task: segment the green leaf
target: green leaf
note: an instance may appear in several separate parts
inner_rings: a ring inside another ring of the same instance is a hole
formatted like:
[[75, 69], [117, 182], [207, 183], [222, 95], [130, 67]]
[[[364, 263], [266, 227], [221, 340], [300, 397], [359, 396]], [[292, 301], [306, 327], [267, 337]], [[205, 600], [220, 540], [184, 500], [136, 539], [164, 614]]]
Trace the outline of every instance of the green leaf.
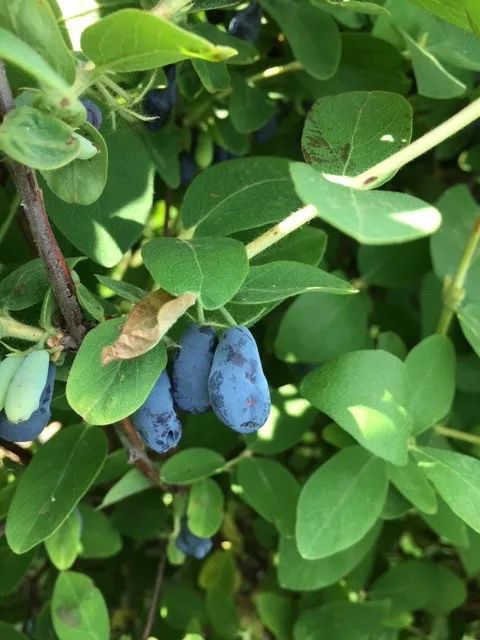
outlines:
[[274, 525], [282, 535], [290, 537], [294, 535], [295, 527], [295, 515], [299, 493], [298, 481], [288, 469], [275, 460], [260, 458], [248, 458], [237, 464], [237, 483], [242, 489], [241, 497], [266, 520]]
[[467, 30], [471, 30], [471, 26], [464, 9], [465, 5], [465, 0], [409, 0], [419, 6], [430, 11], [441, 18], [457, 26]]
[[[0, 26], [0, 57], [9, 62], [31, 76], [35, 77], [41, 83], [66, 94], [69, 94], [69, 85], [31, 46], [4, 28]], [[9, 0], [3, 0], [4, 5]]]
[[199, 448], [192, 447], [187, 450], [177, 453], [167, 460], [161, 468], [161, 479], [168, 484], [191, 484], [197, 481], [212, 475], [221, 470], [225, 463], [225, 459], [217, 452], [209, 449], [198, 447]]
[[344, 175], [353, 177], [373, 166], [409, 144], [412, 133], [412, 108], [405, 98], [397, 94], [382, 91], [366, 92], [354, 91], [319, 99], [308, 113], [302, 135], [302, 150], [306, 161], [320, 171], [331, 174]]
[[70, 569], [74, 563], [80, 550], [80, 538], [82, 526], [82, 518], [78, 509], [74, 509], [63, 523], [50, 537], [45, 540], [45, 546], [50, 560], [55, 567], [60, 571], [64, 571]]
[[302, 395], [321, 411], [328, 415], [364, 447], [373, 453], [396, 465], [405, 465], [407, 461], [407, 448], [411, 427], [411, 420], [407, 410], [409, 393], [407, 373], [404, 364], [396, 357], [382, 350], [365, 350], [345, 354], [330, 361], [305, 377], [300, 387]]
[[224, 62], [218, 63], [214, 63], [199, 59], [194, 59], [192, 62], [193, 66], [206, 90], [211, 93], [228, 89], [231, 84], [231, 78], [227, 66]]
[[282, 300], [309, 291], [319, 291], [332, 294], [341, 295], [353, 294], [358, 291], [346, 281], [310, 265], [287, 261], [276, 261], [259, 266], [250, 267], [247, 278], [234, 298], [232, 302], [244, 304], [263, 304]]
[[237, 585], [238, 576], [235, 561], [235, 557], [232, 551], [217, 550], [208, 556], [202, 566], [198, 578], [198, 584], [200, 588], [208, 590], [215, 589], [221, 589], [228, 593], [233, 593]]
[[109, 640], [110, 634], [110, 624], [107, 606], [101, 593], [89, 576], [76, 572], [60, 573], [54, 586], [52, 604], [52, 617], [55, 631], [60, 640]]
[[78, 301], [80, 305], [89, 316], [101, 323], [105, 318], [105, 312], [103, 306], [97, 299], [81, 282], [76, 285], [76, 292]]
[[108, 183], [115, 187], [105, 189], [99, 199], [90, 205], [69, 204], [59, 199], [48, 189], [44, 190], [45, 203], [50, 217], [63, 234], [84, 254], [102, 266], [111, 267], [118, 263], [126, 251], [135, 243], [142, 233], [151, 209], [153, 197], [153, 166], [144, 145], [132, 129], [119, 123], [114, 131], [112, 125], [104, 126], [109, 158], [108, 175]]
[[152, 161], [160, 177], [173, 189], [177, 189], [180, 185], [181, 178], [179, 156], [181, 149], [177, 128], [172, 126], [165, 126], [161, 131], [151, 131], [145, 128], [140, 130], [141, 136], [145, 144]]
[[214, 535], [220, 529], [223, 519], [224, 498], [223, 493], [218, 484], [213, 480], [208, 477], [192, 485], [190, 492], [187, 509], [188, 527], [191, 532], [196, 535], [203, 538], [208, 538]]
[[466, 573], [469, 578], [473, 578], [480, 573], [480, 535], [468, 528], [468, 545], [469, 546], [457, 549]]
[[292, 163], [290, 169], [297, 193], [304, 203], [314, 205], [318, 210], [318, 215], [331, 225], [363, 244], [393, 244], [416, 239], [433, 233], [440, 226], [441, 220], [439, 212], [432, 206], [415, 197], [405, 193], [384, 191], [361, 191], [340, 185], [325, 178], [309, 165], [300, 163]]
[[[75, 61], [63, 38], [52, 10], [47, 2], [38, 2], [38, 0], [0, 0], [0, 26], [6, 29], [31, 46], [68, 84], [72, 84], [75, 78]], [[0, 36], [1, 41], [4, 36]]]
[[401, 562], [379, 577], [373, 584], [370, 592], [372, 599], [377, 600], [390, 599], [396, 611], [414, 611], [423, 609], [434, 596], [436, 589], [434, 577], [434, 566], [427, 561], [414, 559]]
[[395, 333], [390, 331], [389, 331], [379, 333], [377, 341], [377, 349], [382, 349], [385, 351], [387, 351], [398, 358], [404, 360], [407, 354], [407, 348], [405, 344], [401, 338]]
[[375, 542], [380, 532], [381, 526], [378, 522], [362, 539], [349, 548], [324, 558], [316, 560], [305, 560], [298, 551], [295, 539], [282, 536], [280, 540], [278, 568], [277, 566], [279, 584], [282, 588], [297, 591], [308, 591], [320, 589], [332, 585], [345, 576], [364, 558]]
[[300, 262], [314, 266], [318, 266], [324, 255], [327, 243], [327, 236], [325, 232], [320, 229], [310, 226], [296, 230], [278, 242], [251, 259], [251, 264], [254, 266], [265, 264], [276, 260]]
[[389, 91], [404, 95], [408, 93], [412, 82], [405, 73], [405, 61], [399, 50], [389, 42], [379, 39], [367, 33], [355, 33], [343, 32], [341, 38], [342, 54], [339, 68], [333, 77], [325, 81], [319, 81], [305, 73], [298, 73], [297, 77], [301, 85], [306, 88], [312, 98], [317, 98], [354, 91]]
[[255, 85], [251, 85], [241, 76], [237, 74], [232, 74], [232, 92], [229, 105], [229, 110], [232, 123], [236, 130], [241, 133], [250, 133], [259, 129], [268, 122], [275, 112], [275, 106], [274, 101], [270, 100], [267, 93]]
[[422, 447], [413, 451], [418, 463], [452, 511], [474, 530], [480, 533], [480, 460], [452, 451], [426, 447]]
[[95, 274], [95, 276], [100, 283], [122, 298], [130, 302], [134, 303], [138, 302], [148, 295], [148, 293], [142, 289], [130, 283], [108, 277], [103, 275]]
[[434, 335], [420, 342], [408, 355], [405, 362], [408, 375], [410, 388], [409, 401], [409, 409], [412, 419], [414, 433], [419, 434], [431, 427], [447, 415], [451, 407], [455, 391], [455, 350], [452, 343], [448, 337], [438, 335]]
[[466, 93], [467, 86], [445, 68], [436, 57], [419, 44], [404, 31], [400, 30], [406, 41], [408, 50], [411, 58], [419, 94], [430, 98], [439, 99], [447, 99], [462, 96]]
[[468, 341], [478, 356], [480, 357], [480, 305], [476, 304], [466, 304], [457, 313], [460, 324], [465, 337]]
[[380, 515], [386, 498], [388, 483], [385, 463], [358, 446], [353, 446], [339, 451], [311, 475], [301, 490], [297, 511], [296, 540], [300, 554], [307, 560], [315, 560], [331, 556], [350, 547], [362, 539], [374, 525]]
[[[35, 259], [27, 262], [4, 278], [0, 283], [0, 306], [13, 311], [19, 311], [33, 306], [42, 301], [49, 288], [49, 283], [43, 262], [39, 259]], [[67, 260], [69, 267], [72, 268], [85, 258], [72, 258]]]
[[296, 617], [296, 603], [291, 597], [273, 592], [267, 592], [263, 591], [254, 595], [253, 600], [260, 619], [264, 627], [270, 631], [277, 640], [290, 640], [291, 636], [291, 630]]
[[8, 542], [13, 551], [20, 554], [29, 550], [53, 534], [66, 519], [92, 484], [105, 459], [107, 443], [105, 436], [100, 429], [74, 426], [61, 431], [38, 450], [18, 481], [18, 487], [10, 506], [7, 519], [6, 534]]
[[389, 465], [387, 470], [389, 478], [401, 494], [405, 496], [412, 504], [422, 511], [428, 514], [434, 514], [437, 510], [437, 502], [436, 495], [431, 485], [422, 469], [418, 467], [410, 457], [407, 464], [404, 468], [394, 465]]
[[[28, 640], [27, 636], [22, 633], [18, 631], [12, 626], [4, 622], [0, 621], [0, 637], [4, 640]], [[0, 39], [2, 37], [0, 33]]]
[[203, 621], [204, 617], [204, 606], [201, 598], [198, 592], [189, 586], [180, 584], [178, 585], [169, 585], [162, 598], [161, 606], [162, 610], [166, 613], [165, 620], [169, 628], [183, 631], [187, 627], [194, 621]]
[[290, 306], [281, 319], [277, 336], [274, 344], [276, 356], [280, 359], [289, 362], [322, 363], [344, 353], [372, 345], [368, 330], [369, 301], [363, 292], [353, 296], [343, 296], [315, 293], [306, 293], [299, 296]]
[[61, 120], [31, 107], [25, 106], [13, 110], [6, 114], [0, 127], [0, 150], [18, 162], [36, 169], [55, 169], [69, 163], [77, 156], [79, 149], [79, 142], [72, 135], [72, 128]]
[[289, 449], [299, 441], [304, 433], [312, 424], [317, 414], [316, 410], [305, 400], [299, 396], [298, 389], [292, 385], [285, 385], [277, 390], [271, 389], [272, 408], [267, 422], [257, 432], [244, 436], [248, 449], [266, 455], [275, 455]]
[[384, 602], [364, 603], [355, 603], [347, 601], [328, 602], [319, 608], [310, 608], [303, 611], [298, 618], [294, 628], [294, 640], [370, 640], [370, 638], [378, 638], [383, 618], [387, 612], [388, 608]]
[[96, 559], [109, 558], [119, 553], [122, 548], [122, 541], [119, 533], [114, 527], [110, 518], [103, 513], [86, 504], [81, 504], [79, 508], [82, 520], [80, 557], [90, 559]]
[[193, 26], [194, 32], [211, 42], [218, 45], [230, 47], [238, 52], [227, 60], [227, 65], [245, 65], [254, 63], [260, 58], [259, 53], [255, 46], [245, 40], [235, 37], [207, 22], [199, 22]]
[[0, 539], [0, 565], [2, 568], [0, 575], [0, 596], [3, 598], [15, 592], [21, 585], [36, 555], [34, 550], [19, 556], [10, 549], [5, 538]]
[[118, 337], [121, 321], [117, 318], [102, 323], [88, 333], [76, 356], [68, 378], [66, 392], [69, 405], [90, 424], [107, 425], [122, 419], [136, 411], [145, 401], [166, 365], [167, 358], [165, 346], [161, 342], [154, 348], [142, 356], [131, 360], [119, 360], [102, 367], [101, 354], [103, 347], [113, 344]]
[[448, 505], [437, 495], [437, 509], [436, 513], [430, 514], [423, 512], [419, 514], [428, 525], [436, 534], [450, 543], [462, 548], [467, 548], [469, 540], [469, 531], [471, 531], [459, 517], [455, 515]]
[[178, 295], [187, 292], [196, 294], [202, 305], [207, 309], [215, 309], [221, 307], [233, 297], [247, 276], [248, 262], [244, 245], [237, 240], [229, 238], [204, 238], [187, 241], [175, 238], [154, 238], [143, 247], [142, 253], [146, 266], [159, 286], [173, 295]]
[[213, 165], [199, 175], [188, 188], [182, 204], [182, 219], [185, 227], [195, 227], [195, 236], [222, 236], [280, 221], [301, 206], [301, 202], [296, 195], [291, 180], [288, 161], [281, 158], [262, 157], [258, 158], [252, 157]]
[[227, 593], [222, 589], [210, 589], [206, 595], [206, 606], [209, 619], [214, 632], [224, 640], [233, 640], [238, 637], [240, 629], [240, 622], [238, 613], [232, 596]]
[[111, 487], [105, 496], [99, 508], [104, 508], [120, 501], [130, 496], [134, 495], [151, 487], [150, 482], [138, 469], [134, 468], [129, 470], [126, 474]]
[[[452, 277], [455, 273], [468, 240], [478, 219], [480, 212], [479, 206], [472, 196], [466, 185], [458, 184], [446, 190], [438, 201], [437, 206], [442, 216], [442, 225], [436, 233], [430, 238], [432, 259], [435, 272], [439, 278]], [[467, 275], [465, 286], [468, 301], [480, 302], [480, 295], [478, 283], [480, 282], [480, 249], [477, 248]]]
[[83, 31], [81, 39], [82, 50], [96, 65], [98, 75], [106, 70], [127, 71], [137, 71], [153, 69], [190, 58], [198, 58], [215, 62], [227, 59], [237, 52], [232, 48], [213, 45], [199, 36], [155, 15], [135, 9], [121, 9], [103, 18]]
[[[164, 533], [169, 523], [169, 513], [162, 503], [162, 494], [159, 489], [151, 486], [147, 491], [128, 497], [116, 506], [113, 511], [112, 518], [113, 523], [117, 530], [123, 535], [139, 541], [147, 540], [156, 537], [160, 534]], [[135, 518], [132, 518], [132, 513], [135, 513]]]
[[82, 125], [81, 133], [97, 147], [98, 153], [88, 160], [76, 159], [63, 167], [41, 173], [49, 187], [57, 197], [69, 204], [92, 205], [101, 195], [107, 182], [108, 166], [108, 151], [104, 137], [92, 126], [87, 122]]
[[373, 2], [362, 0], [341, 0], [339, 3], [334, 0], [311, 0], [312, 3], [325, 9], [327, 7], [333, 7], [340, 12], [344, 11], [370, 15], [383, 15], [390, 16], [389, 11], [384, 7]]
[[[308, 73], [322, 81], [333, 76], [339, 65], [341, 50], [341, 43], [338, 27], [331, 17], [309, 2], [293, 0], [262, 0], [262, 4], [266, 10], [276, 21], [285, 35], [293, 51], [294, 56]], [[321, 34], [321, 38], [310, 36], [315, 33]]]
[[361, 277], [370, 285], [393, 288], [420, 284], [422, 277], [431, 269], [431, 265], [428, 239], [421, 239], [416, 241], [387, 246], [365, 245], [360, 246], [357, 256]]

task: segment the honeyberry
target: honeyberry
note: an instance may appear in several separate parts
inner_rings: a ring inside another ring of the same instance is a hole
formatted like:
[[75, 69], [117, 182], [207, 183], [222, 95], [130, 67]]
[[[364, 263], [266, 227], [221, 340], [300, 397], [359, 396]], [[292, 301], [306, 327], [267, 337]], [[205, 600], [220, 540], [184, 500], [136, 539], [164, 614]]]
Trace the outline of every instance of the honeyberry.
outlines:
[[156, 117], [156, 119], [145, 123], [148, 128], [153, 131], [159, 131], [166, 123], [168, 117], [176, 101], [177, 95], [175, 80], [176, 72], [175, 65], [168, 65], [165, 69], [168, 83], [167, 87], [162, 89], [153, 89], [148, 92], [144, 99], [144, 110], [146, 115]]
[[102, 113], [100, 109], [95, 102], [87, 98], [82, 98], [81, 101], [85, 108], [87, 113], [87, 121], [98, 130], [100, 130], [102, 126], [103, 120]]
[[262, 13], [260, 7], [256, 2], [245, 9], [237, 13], [231, 20], [227, 31], [232, 35], [253, 44], [258, 39], [261, 28], [261, 21]]
[[188, 528], [187, 524], [184, 521], [179, 535], [176, 540], [176, 545], [185, 555], [193, 557], [197, 559], [203, 559], [211, 550], [213, 546], [212, 540], [209, 538], [202, 538], [192, 533]]
[[225, 332], [220, 341], [215, 352], [209, 379], [209, 391], [213, 410], [217, 416], [225, 425], [242, 434], [250, 433], [256, 431], [264, 425], [268, 418], [271, 406], [270, 394], [267, 381], [263, 371], [257, 346], [253, 336], [247, 327], [232, 327]]
[[182, 432], [181, 424], [175, 412], [171, 390], [171, 384], [166, 370], [164, 370], [152, 390], [144, 404], [131, 416], [134, 425], [147, 446], [159, 453], [163, 453], [177, 446], [181, 438]]
[[13, 442], [22, 442], [31, 441], [37, 438], [50, 421], [51, 415], [51, 403], [53, 394], [56, 368], [54, 364], [49, 363], [48, 374], [46, 383], [43, 389], [38, 407], [29, 418], [23, 421], [16, 423], [11, 422], [7, 417], [4, 410], [0, 412], [0, 438]]
[[182, 336], [179, 341], [179, 348], [175, 354], [172, 369], [172, 381], [173, 397], [176, 405], [183, 411], [195, 414], [207, 412], [211, 407], [208, 385], [208, 380], [213, 360], [214, 352], [217, 345], [217, 338], [215, 332], [211, 327], [191, 325]]

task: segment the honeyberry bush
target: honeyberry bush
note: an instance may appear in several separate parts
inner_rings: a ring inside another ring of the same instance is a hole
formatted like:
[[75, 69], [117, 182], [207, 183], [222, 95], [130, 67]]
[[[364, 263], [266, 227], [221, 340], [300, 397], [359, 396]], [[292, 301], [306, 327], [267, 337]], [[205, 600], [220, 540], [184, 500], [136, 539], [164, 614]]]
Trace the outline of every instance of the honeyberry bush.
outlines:
[[[477, 417], [480, 398], [480, 187], [480, 92], [480, 10], [477, 0], [263, 0], [259, 3], [212, 0], [58, 2], [54, 0], [0, 0], [0, 201], [0, 437], [0, 640], [213, 639], [323, 640], [474, 639], [480, 632], [480, 429]], [[225, 375], [217, 397], [205, 381], [214, 369]], [[249, 344], [234, 352], [235, 370], [225, 351], [240, 334]], [[202, 390], [204, 403], [190, 404], [193, 388]], [[248, 404], [249, 425], [236, 418]], [[245, 362], [255, 364], [255, 381]]]

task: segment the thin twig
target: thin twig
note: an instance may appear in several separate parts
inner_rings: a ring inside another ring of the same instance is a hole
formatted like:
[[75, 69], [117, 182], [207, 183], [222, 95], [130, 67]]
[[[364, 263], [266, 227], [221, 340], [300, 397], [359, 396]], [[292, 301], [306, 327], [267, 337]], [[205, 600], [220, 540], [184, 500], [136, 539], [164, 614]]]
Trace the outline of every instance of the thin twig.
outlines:
[[22, 463], [25, 467], [29, 464], [33, 456], [30, 450], [22, 448], [18, 444], [4, 440], [0, 438], [0, 446], [4, 449], [15, 455]]
[[[69, 268], [61, 251], [49, 223], [43, 200], [43, 196], [37, 182], [34, 170], [11, 159], [6, 159], [5, 163], [11, 175], [21, 199], [27, 220], [40, 256], [45, 266], [49, 280], [63, 316], [69, 333], [79, 346], [87, 330], [83, 314], [76, 297], [75, 288]], [[14, 107], [13, 95], [8, 80], [3, 62], [0, 59], [0, 116], [4, 115]]]
[[448, 438], [466, 442], [478, 446], [480, 445], [480, 436], [474, 434], [453, 429], [441, 425], [437, 425], [433, 428], [436, 432]]
[[157, 614], [158, 603], [161, 591], [166, 563], [166, 553], [164, 548], [162, 548], [157, 570], [151, 602], [147, 619], [141, 640], [147, 640], [150, 636]]
[[161, 485], [160, 481], [158, 468], [156, 467], [145, 452], [144, 446], [130, 418], [126, 418], [113, 426], [123, 446], [127, 449], [129, 456], [129, 462], [135, 466], [153, 485]]

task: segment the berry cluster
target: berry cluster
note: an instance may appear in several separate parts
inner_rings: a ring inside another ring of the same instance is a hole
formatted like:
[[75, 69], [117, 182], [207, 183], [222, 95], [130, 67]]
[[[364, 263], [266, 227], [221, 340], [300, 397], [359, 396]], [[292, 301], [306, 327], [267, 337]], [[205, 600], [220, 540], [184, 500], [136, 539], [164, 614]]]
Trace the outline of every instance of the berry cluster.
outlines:
[[53, 393], [55, 376], [55, 367], [49, 360], [49, 355], [47, 351], [41, 350], [32, 352], [26, 356], [13, 355], [4, 359], [0, 364], [0, 438], [14, 442], [23, 442], [33, 440], [40, 434], [50, 421], [51, 413], [50, 407]]
[[247, 327], [233, 327], [227, 330], [219, 341], [212, 327], [191, 325], [179, 340], [179, 347], [173, 359], [171, 370], [172, 382], [165, 369], [144, 404], [132, 416], [133, 423], [146, 444], [155, 451], [163, 453], [178, 445], [182, 435], [182, 427], [175, 408], [184, 412], [198, 414], [213, 410], [222, 423], [239, 433], [244, 434], [256, 431], [265, 424], [269, 416], [271, 404], [268, 383], [264, 375], [256, 342]]

